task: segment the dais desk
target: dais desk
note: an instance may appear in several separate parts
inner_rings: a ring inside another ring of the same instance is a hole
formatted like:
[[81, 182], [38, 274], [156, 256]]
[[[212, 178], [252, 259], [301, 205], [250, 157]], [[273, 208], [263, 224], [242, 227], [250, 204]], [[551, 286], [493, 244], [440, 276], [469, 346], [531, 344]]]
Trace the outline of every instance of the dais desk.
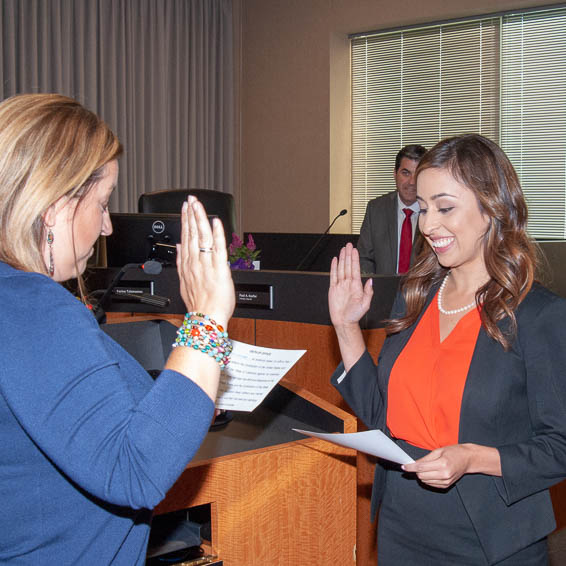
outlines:
[[[337, 410], [351, 411], [329, 382], [330, 375], [340, 361], [338, 344], [330, 322], [327, 306], [328, 274], [266, 271], [252, 272], [233, 272], [235, 284], [273, 285], [274, 309], [238, 306], [229, 325], [230, 336], [235, 339], [260, 346], [308, 350], [286, 376], [285, 383], [298, 387], [298, 391], [312, 394]], [[370, 564], [376, 561], [376, 525], [369, 523], [370, 496], [373, 477], [373, 458], [357, 453], [355, 466], [357, 498], [354, 517], [348, 519], [344, 507], [341, 511], [341, 528], [348, 528], [351, 520], [358, 525], [356, 534], [357, 564]], [[382, 321], [388, 316], [398, 283], [397, 277], [374, 277], [374, 295], [370, 312], [361, 322], [368, 348], [375, 359], [385, 338]], [[118, 321], [164, 318], [179, 326], [185, 310], [179, 299], [175, 299], [166, 313], [155, 308], [150, 314], [147, 308], [131, 305], [137, 313], [108, 313], [109, 320]], [[223, 474], [242, 473], [235, 462], [230, 464], [217, 462], [206, 473], [193, 471], [190, 481], [199, 483], [209, 476], [223, 482], [227, 481]], [[566, 527], [566, 482], [551, 489], [558, 528]], [[163, 276], [155, 277], [155, 293], [167, 296], [178, 295], [178, 281], [174, 272], [164, 272]], [[111, 272], [98, 279], [101, 288], [113, 277]], [[321, 565], [350, 562], [327, 562], [314, 559], [312, 563]], [[116, 303], [110, 310], [126, 310], [123, 303]], [[260, 522], [269, 522], [268, 515], [262, 514]], [[315, 494], [311, 492], [309, 496], [318, 504]], [[178, 497], [175, 487], [170, 497]], [[320, 449], [328, 451], [327, 442]], [[226, 458], [227, 463], [235, 458], [231, 456]], [[312, 546], [318, 549], [318, 543], [313, 541]], [[254, 459], [263, 457], [250, 454]], [[300, 465], [308, 467], [308, 461]], [[157, 511], [168, 508], [160, 506]], [[255, 562], [241, 562], [246, 565]], [[358, 429], [364, 428], [359, 422]]]

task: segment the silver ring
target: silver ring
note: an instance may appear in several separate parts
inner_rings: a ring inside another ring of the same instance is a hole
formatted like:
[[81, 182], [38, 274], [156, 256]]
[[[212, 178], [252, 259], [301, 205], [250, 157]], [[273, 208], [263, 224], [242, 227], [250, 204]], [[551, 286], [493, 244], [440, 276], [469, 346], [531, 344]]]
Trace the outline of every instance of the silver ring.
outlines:
[[213, 253], [213, 249], [210, 247], [200, 247], [199, 250], [200, 252], [207, 253]]

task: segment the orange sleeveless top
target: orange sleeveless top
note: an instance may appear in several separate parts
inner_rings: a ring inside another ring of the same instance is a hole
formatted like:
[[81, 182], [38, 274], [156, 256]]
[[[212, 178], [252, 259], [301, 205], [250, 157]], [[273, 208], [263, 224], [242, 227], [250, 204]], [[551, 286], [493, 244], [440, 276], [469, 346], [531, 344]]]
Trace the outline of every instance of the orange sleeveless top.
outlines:
[[440, 343], [439, 314], [436, 295], [422, 317], [405, 347], [397, 359], [392, 369], [388, 387], [387, 425], [392, 435], [413, 445], [430, 450], [444, 446], [458, 443], [461, 402], [468, 372], [481, 324], [479, 309], [474, 309], [464, 315], [444, 341]]

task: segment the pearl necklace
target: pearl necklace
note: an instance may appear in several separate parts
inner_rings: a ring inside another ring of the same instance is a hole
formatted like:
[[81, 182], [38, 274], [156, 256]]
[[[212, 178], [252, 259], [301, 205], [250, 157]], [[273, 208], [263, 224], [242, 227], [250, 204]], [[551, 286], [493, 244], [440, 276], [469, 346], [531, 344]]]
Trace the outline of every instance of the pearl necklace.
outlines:
[[448, 279], [450, 272], [448, 272], [443, 280], [441, 284], [438, 292], [437, 299], [438, 308], [441, 313], [445, 315], [454, 315], [471, 309], [476, 306], [476, 300], [469, 304], [465, 306], [455, 309], [449, 310], [445, 310], [442, 306], [442, 294]]

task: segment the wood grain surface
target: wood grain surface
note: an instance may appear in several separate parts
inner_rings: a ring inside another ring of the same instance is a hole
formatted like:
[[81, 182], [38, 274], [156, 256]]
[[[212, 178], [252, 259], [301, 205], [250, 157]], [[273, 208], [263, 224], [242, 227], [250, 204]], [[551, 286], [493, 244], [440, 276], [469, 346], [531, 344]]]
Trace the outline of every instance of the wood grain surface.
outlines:
[[[203, 504], [211, 504], [212, 532], [211, 548], [224, 562], [225, 566], [245, 565], [250, 566], [307, 564], [325, 565], [338, 564], [345, 565], [354, 564], [354, 549], [356, 538], [356, 452], [317, 439], [304, 439], [266, 448], [218, 458], [204, 463], [190, 464], [156, 510], [158, 514]], [[332, 414], [344, 418], [346, 431], [355, 431], [356, 419], [321, 400], [320, 406], [331, 410]], [[304, 392], [297, 385], [289, 384], [289, 389], [312, 401], [318, 401], [312, 393]]]

